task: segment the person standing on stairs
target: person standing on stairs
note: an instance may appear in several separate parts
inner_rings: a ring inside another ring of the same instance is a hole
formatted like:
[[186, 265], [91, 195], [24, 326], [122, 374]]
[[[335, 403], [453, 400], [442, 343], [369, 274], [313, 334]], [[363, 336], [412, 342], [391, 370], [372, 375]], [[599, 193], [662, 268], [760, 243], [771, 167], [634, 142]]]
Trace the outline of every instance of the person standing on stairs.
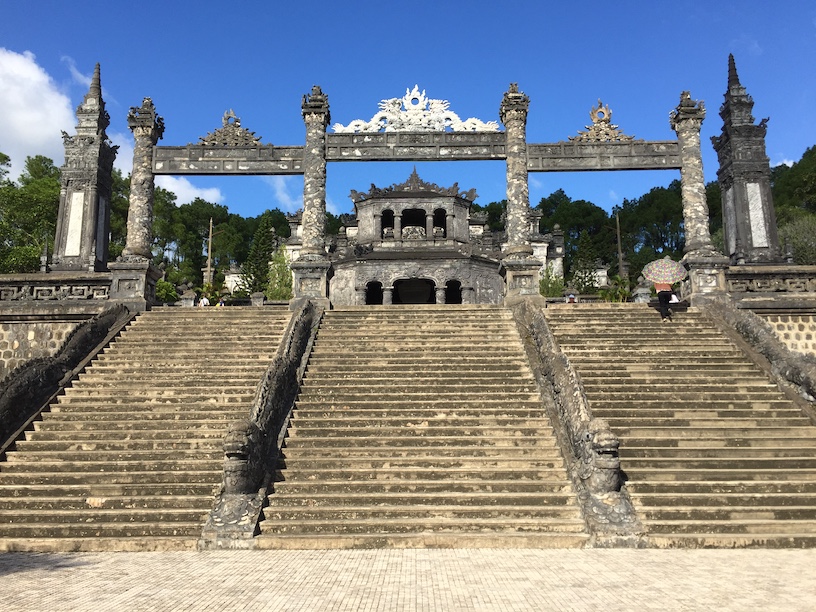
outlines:
[[672, 313], [669, 306], [673, 293], [671, 285], [667, 283], [659, 283], [655, 282], [654, 287], [658, 298], [659, 308], [662, 320], [662, 322], [673, 322], [671, 317]]

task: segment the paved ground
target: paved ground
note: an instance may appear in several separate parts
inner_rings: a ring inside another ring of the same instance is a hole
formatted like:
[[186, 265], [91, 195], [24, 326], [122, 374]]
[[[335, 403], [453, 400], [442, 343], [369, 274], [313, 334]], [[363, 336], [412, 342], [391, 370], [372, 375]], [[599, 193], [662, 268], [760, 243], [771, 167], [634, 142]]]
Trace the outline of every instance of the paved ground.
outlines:
[[676, 611], [713, 610], [816, 611], [816, 550], [674, 550], [381, 550], [373, 551], [239, 551], [139, 553], [36, 554], [16, 553], [0, 554], [0, 611], [38, 611], [255, 610], [351, 610], [523, 610], [604, 612], [641, 610]]

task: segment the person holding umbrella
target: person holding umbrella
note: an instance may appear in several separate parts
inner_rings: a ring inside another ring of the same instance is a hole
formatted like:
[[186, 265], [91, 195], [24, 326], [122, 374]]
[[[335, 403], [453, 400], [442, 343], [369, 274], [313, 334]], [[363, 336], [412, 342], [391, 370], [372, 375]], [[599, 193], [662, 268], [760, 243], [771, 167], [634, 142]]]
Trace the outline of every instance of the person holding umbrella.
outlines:
[[642, 274], [645, 279], [653, 283], [658, 299], [660, 313], [663, 322], [671, 322], [671, 311], [669, 306], [673, 293], [671, 285], [684, 279], [687, 275], [687, 271], [682, 264], [673, 260], [668, 255], [662, 259], [653, 261], [646, 265], [643, 269]]

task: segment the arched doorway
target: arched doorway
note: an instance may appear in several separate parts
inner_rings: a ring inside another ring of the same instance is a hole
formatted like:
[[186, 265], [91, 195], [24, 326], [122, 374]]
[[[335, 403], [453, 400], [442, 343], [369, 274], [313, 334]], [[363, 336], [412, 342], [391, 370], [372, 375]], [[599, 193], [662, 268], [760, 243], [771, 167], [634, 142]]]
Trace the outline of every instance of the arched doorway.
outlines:
[[394, 285], [392, 304], [432, 304], [436, 303], [435, 294], [435, 283], [429, 279], [413, 278], [409, 279], [397, 280]]
[[445, 304], [462, 304], [462, 285], [460, 281], [454, 280], [449, 280], [445, 286]]
[[376, 281], [372, 281], [366, 284], [365, 301], [365, 305], [383, 305], [383, 287], [381, 282]]

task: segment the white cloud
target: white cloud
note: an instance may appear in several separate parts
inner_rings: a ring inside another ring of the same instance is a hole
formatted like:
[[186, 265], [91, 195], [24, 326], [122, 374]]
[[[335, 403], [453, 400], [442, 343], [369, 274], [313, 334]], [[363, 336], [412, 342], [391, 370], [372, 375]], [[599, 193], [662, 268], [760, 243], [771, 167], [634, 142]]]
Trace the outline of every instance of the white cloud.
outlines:
[[785, 165], [789, 167], [793, 166], [795, 162], [795, 160], [787, 159], [784, 159], [777, 161], [770, 164], [771, 167], [775, 167], [781, 165]]
[[11, 157], [10, 178], [17, 179], [23, 168], [27, 156], [43, 155], [52, 159], [57, 166], [63, 165], [64, 149], [60, 131], [74, 133], [76, 120], [70, 99], [57, 86], [51, 77], [37, 63], [34, 55], [27, 51], [21, 54], [0, 47], [0, 146], [0, 151]]
[[617, 203], [619, 202], [619, 197], [617, 193], [613, 190], [610, 190], [608, 194], [610, 201]]
[[211, 203], [220, 203], [225, 199], [220, 189], [216, 188], [200, 188], [195, 186], [186, 178], [182, 177], [161, 175], [156, 177], [155, 184], [160, 187], [174, 193], [177, 197], [176, 201], [177, 205], [188, 203], [196, 198], [200, 198]]
[[265, 176], [261, 179], [272, 188], [273, 192], [274, 204], [284, 212], [294, 212], [303, 207], [302, 200], [302, 193], [298, 193], [292, 194], [292, 183], [296, 182], [292, 177], [286, 176], [279, 176]]
[[327, 211], [335, 215], [338, 215], [344, 212], [342, 208], [335, 203], [334, 201], [327, 197], [326, 204]]

